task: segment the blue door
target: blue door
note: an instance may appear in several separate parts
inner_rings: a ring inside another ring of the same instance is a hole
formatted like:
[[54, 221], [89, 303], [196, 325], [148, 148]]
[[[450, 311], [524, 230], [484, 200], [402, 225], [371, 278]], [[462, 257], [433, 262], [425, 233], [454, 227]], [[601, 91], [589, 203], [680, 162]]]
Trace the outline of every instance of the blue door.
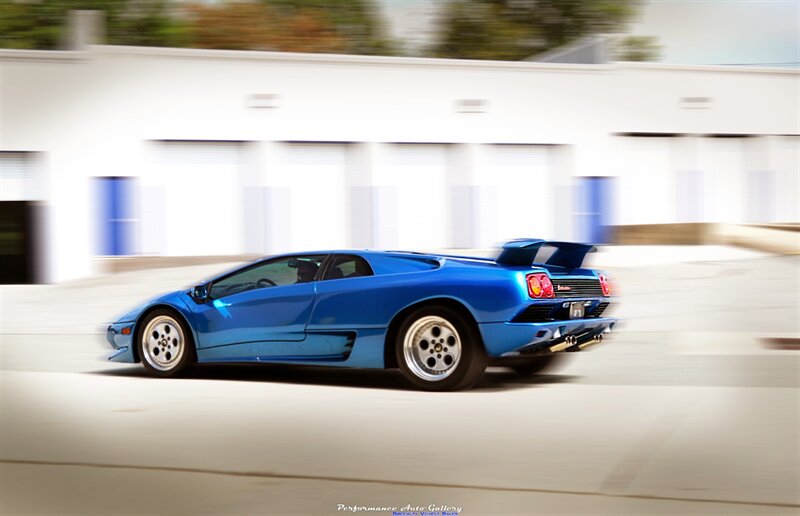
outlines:
[[305, 329], [312, 312], [316, 290], [316, 279], [325, 255], [295, 255], [263, 261], [214, 281], [210, 287], [210, 300], [193, 308], [198, 339], [198, 359], [218, 358], [251, 360], [272, 357], [299, 357], [317, 354], [314, 350], [302, 345], [306, 336]]
[[[277, 341], [302, 341], [305, 337], [305, 328], [312, 311], [315, 293], [315, 283], [270, 286], [269, 284], [242, 292], [213, 299], [196, 309], [199, 338], [198, 346], [204, 348], [244, 343], [265, 343]], [[274, 351], [281, 348], [267, 345], [259, 347], [259, 356], [280, 355], [284, 353]], [[212, 296], [215, 287], [211, 286]]]
[[576, 215], [579, 239], [588, 243], [608, 243], [611, 238], [610, 228], [611, 224], [612, 193], [613, 177], [581, 177], [578, 187], [578, 198]]
[[129, 177], [99, 177], [98, 182], [99, 205], [101, 214], [100, 226], [100, 254], [108, 256], [120, 256], [133, 254], [133, 241], [135, 220], [133, 196], [134, 188], [134, 179]]

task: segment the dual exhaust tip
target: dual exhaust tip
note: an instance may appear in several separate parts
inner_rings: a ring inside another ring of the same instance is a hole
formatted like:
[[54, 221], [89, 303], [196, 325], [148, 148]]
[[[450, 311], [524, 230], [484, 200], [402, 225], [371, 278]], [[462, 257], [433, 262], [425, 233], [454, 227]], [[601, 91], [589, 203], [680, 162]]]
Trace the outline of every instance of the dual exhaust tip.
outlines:
[[[580, 339], [578, 335], [569, 335], [565, 336], [563, 341], [550, 347], [550, 352], [558, 352], [566, 350], [573, 351], [577, 351], [577, 349], [569, 349], [577, 346], [579, 350], [602, 342], [603, 338], [602, 334], [595, 334], [587, 340]], [[583, 341], [579, 342], [579, 340]]]
[[[564, 343], [569, 347], [573, 346], [578, 344], [579, 337], [575, 335], [569, 335], [565, 337]], [[603, 338], [602, 334], [598, 334], [593, 336], [587, 341], [582, 344], [596, 344], [602, 342]]]

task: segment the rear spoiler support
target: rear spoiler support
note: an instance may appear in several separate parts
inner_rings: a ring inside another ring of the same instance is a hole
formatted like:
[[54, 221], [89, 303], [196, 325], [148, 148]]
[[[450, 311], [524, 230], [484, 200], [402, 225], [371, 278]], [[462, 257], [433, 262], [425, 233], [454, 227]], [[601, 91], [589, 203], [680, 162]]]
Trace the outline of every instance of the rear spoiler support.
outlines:
[[542, 265], [550, 265], [573, 269], [580, 268], [587, 254], [597, 250], [594, 245], [570, 242], [548, 241], [540, 239], [517, 239], [505, 243], [500, 254], [495, 261], [498, 265], [513, 266], [522, 266], [529, 267], [534, 264], [534, 260], [542, 247], [554, 247], [554, 251]]

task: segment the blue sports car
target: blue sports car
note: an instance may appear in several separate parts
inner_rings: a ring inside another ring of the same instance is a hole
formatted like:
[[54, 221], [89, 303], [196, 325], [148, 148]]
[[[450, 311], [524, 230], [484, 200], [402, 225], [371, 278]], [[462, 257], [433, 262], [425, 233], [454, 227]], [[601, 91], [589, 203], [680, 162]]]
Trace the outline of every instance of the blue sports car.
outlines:
[[107, 327], [107, 339], [115, 350], [109, 360], [124, 362], [142, 362], [148, 373], [161, 377], [177, 376], [195, 363], [286, 363], [368, 368], [398, 368], [413, 386], [432, 391], [465, 389], [477, 382], [488, 364], [509, 366], [522, 374], [532, 374], [552, 365], [562, 352], [578, 351], [601, 341], [614, 327], [617, 320], [605, 316], [612, 298], [608, 278], [582, 266], [586, 253], [596, 250], [592, 245], [521, 238], [505, 244], [496, 259], [386, 251], [328, 251], [266, 257], [186, 289], [162, 295], [129, 312]]

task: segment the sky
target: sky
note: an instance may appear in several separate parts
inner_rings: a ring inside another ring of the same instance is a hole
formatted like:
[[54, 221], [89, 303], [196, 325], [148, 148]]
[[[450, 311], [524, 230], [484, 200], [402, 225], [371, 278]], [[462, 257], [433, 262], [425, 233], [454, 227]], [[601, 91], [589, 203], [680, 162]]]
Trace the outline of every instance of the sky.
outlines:
[[[643, 0], [638, 19], [631, 24], [628, 32], [635, 35], [656, 36], [662, 48], [661, 61], [676, 64], [739, 64], [800, 67], [800, 0]], [[412, 46], [422, 44], [430, 39], [437, 7], [446, 2], [421, 0], [376, 0], [387, 15], [392, 34], [409, 42]]]
[[671, 63], [692, 64], [757, 64], [800, 67], [800, 0], [650, 0], [644, 5], [638, 21], [631, 26], [630, 32], [637, 35], [650, 35], [657, 36], [662, 47], [662, 61]]

